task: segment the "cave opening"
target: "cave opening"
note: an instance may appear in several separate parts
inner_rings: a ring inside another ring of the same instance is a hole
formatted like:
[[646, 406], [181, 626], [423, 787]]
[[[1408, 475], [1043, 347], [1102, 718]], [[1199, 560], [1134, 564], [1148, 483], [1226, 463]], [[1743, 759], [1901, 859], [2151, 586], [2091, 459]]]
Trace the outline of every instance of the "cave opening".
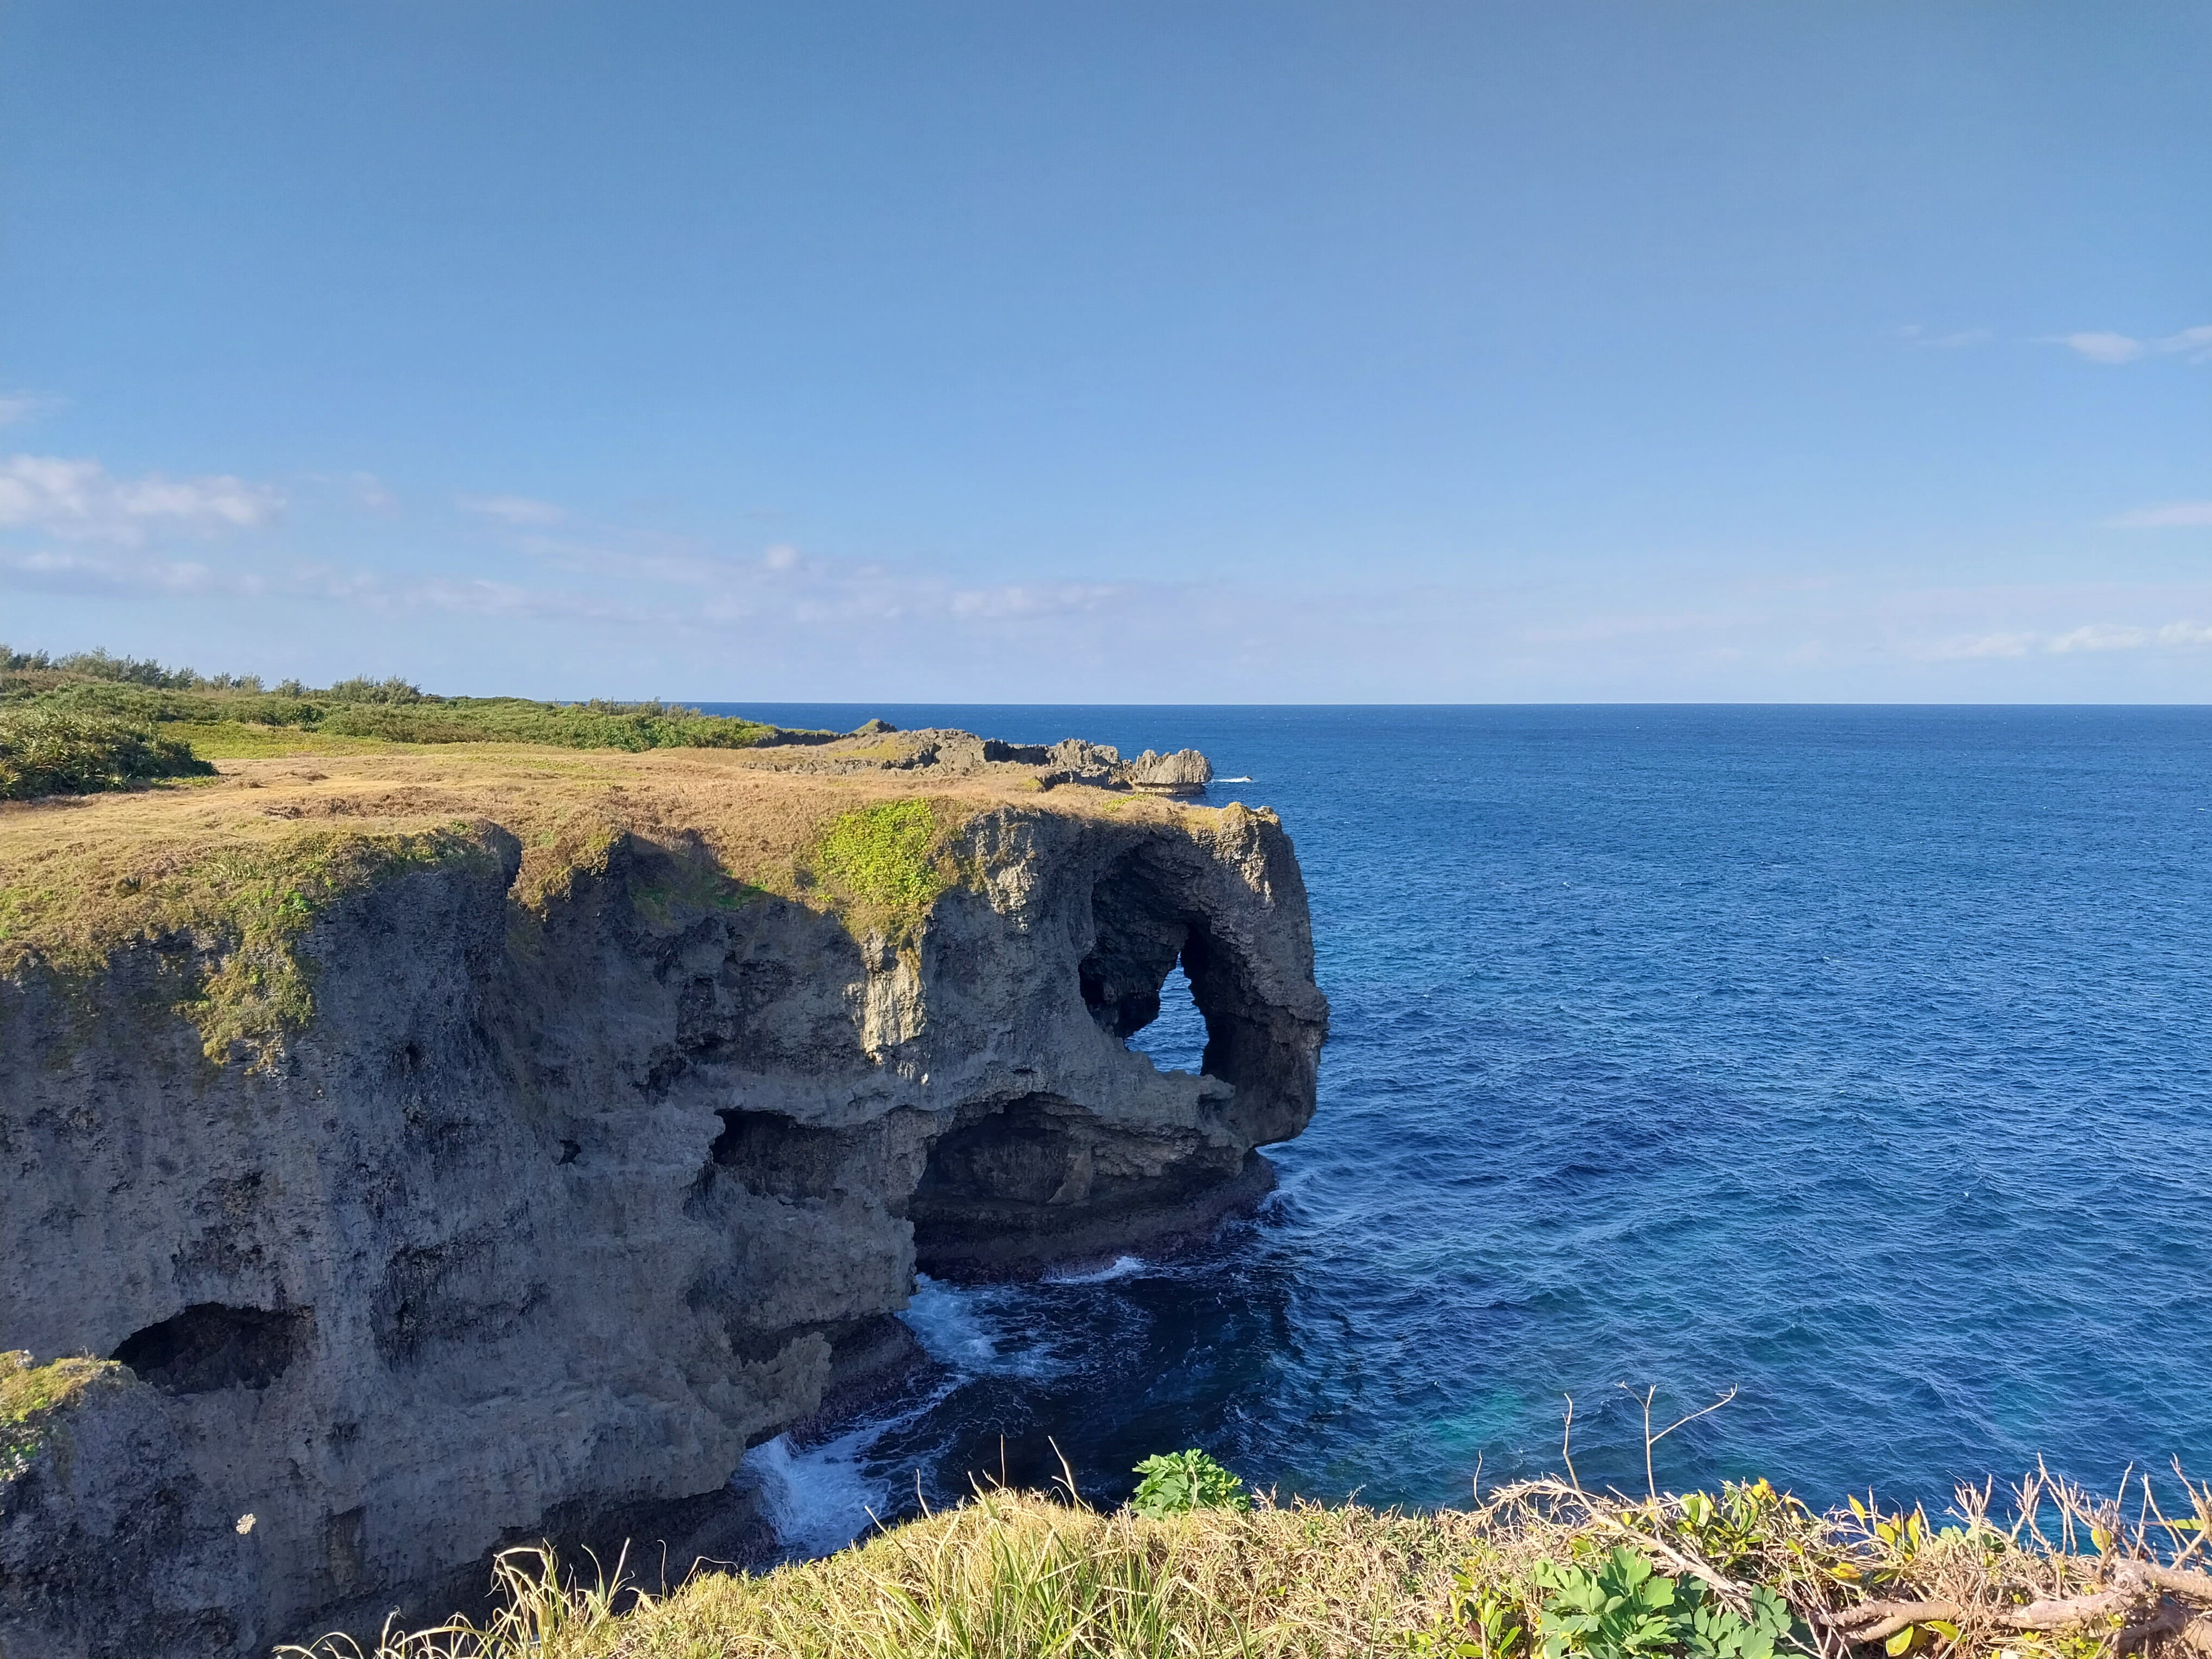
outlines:
[[1230, 1045], [1222, 1040], [1231, 1020], [1231, 977], [1205, 916], [1176, 902], [1170, 884], [1133, 858], [1112, 868], [1093, 891], [1094, 944], [1078, 973], [1084, 1000], [1098, 1025], [1164, 1072], [1175, 1069], [1235, 1080], [1229, 1073]]
[[835, 1193], [848, 1149], [847, 1137], [835, 1130], [805, 1125], [783, 1114], [767, 1110], [723, 1109], [716, 1112], [723, 1128], [712, 1144], [706, 1174], [711, 1177], [719, 1170], [755, 1194], [792, 1200], [827, 1199]]
[[313, 1331], [312, 1309], [274, 1310], [210, 1304], [193, 1305], [125, 1339], [111, 1357], [158, 1389], [173, 1395], [193, 1395], [236, 1386], [264, 1389], [282, 1375], [305, 1348]]

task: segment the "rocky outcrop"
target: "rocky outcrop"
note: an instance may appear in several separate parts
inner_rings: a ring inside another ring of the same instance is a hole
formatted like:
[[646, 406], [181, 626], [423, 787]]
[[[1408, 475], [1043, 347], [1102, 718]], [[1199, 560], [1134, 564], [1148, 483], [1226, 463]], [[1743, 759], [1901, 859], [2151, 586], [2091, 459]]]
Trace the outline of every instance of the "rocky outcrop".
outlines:
[[[979, 810], [958, 829], [952, 860], [965, 877], [908, 921], [855, 926], [797, 899], [718, 888], [682, 835], [623, 833], [542, 905], [515, 899], [516, 838], [478, 822], [468, 856], [398, 874], [325, 909], [301, 941], [313, 980], [313, 1017], [257, 1066], [211, 1063], [176, 1006], [205, 939], [155, 938], [120, 950], [90, 979], [27, 969], [0, 988], [0, 1347], [118, 1359], [0, 1479], [0, 1654], [240, 1655], [333, 1626], [373, 1630], [389, 1609], [438, 1615], [480, 1580], [488, 1550], [539, 1536], [666, 1540], [675, 1576], [731, 1522], [721, 1493], [742, 1452], [903, 1352], [895, 1322], [915, 1274], [1025, 1275], [1055, 1260], [1158, 1247], [1198, 1233], [1272, 1180], [1257, 1147], [1296, 1134], [1310, 1117], [1327, 1008], [1314, 985], [1305, 894], [1289, 841], [1268, 812], [1051, 811], [1053, 799]], [[1124, 1041], [1157, 1014], [1163, 977], [1182, 963], [1208, 1029], [1201, 1073], [1162, 1073]]]
[[1126, 775], [1132, 787], [1152, 793], [1177, 795], [1200, 794], [1212, 778], [1212, 771], [1207, 758], [1197, 750], [1186, 749], [1163, 757], [1148, 749], [1126, 768]]
[[1163, 756], [1149, 750], [1127, 762], [1115, 747], [1070, 738], [1048, 746], [1012, 744], [947, 727], [903, 731], [873, 719], [847, 737], [831, 739], [823, 734], [786, 732], [763, 741], [763, 747], [802, 745], [807, 752], [777, 757], [778, 769], [848, 775], [882, 771], [969, 774], [996, 765], [1028, 769], [1045, 788], [1073, 785], [1107, 790], [1187, 797], [1202, 795], [1214, 774], [1206, 756], [1189, 748]]

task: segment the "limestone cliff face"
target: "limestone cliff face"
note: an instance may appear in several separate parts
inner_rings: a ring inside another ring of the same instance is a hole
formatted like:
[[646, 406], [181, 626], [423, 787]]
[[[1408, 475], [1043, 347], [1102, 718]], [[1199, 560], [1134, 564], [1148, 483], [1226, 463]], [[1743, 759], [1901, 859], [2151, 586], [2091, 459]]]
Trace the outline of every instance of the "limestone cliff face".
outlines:
[[[93, 1384], [35, 1453], [0, 1474], [0, 1655], [236, 1654], [400, 1608], [431, 1612], [503, 1541], [655, 1521], [722, 1490], [745, 1446], [818, 1409], [826, 1391], [893, 1356], [913, 1274], [1007, 1274], [1194, 1234], [1271, 1179], [1255, 1148], [1297, 1133], [1310, 1117], [1327, 1008], [1315, 986], [1305, 893], [1289, 842], [1271, 814], [1239, 809], [1132, 817], [999, 804], [967, 819], [954, 849], [967, 876], [906, 927], [857, 936], [833, 914], [767, 894], [690, 902], [698, 858], [678, 838], [617, 836], [603, 862], [538, 908], [514, 902], [515, 839], [486, 822], [476, 856], [397, 876], [325, 910], [301, 941], [313, 973], [313, 1018], [258, 1067], [209, 1063], [196, 1030], [166, 1010], [191, 939], [142, 941], [88, 981], [37, 972], [0, 982], [0, 1347], [114, 1357], [130, 1369]], [[1181, 960], [1208, 1024], [1204, 1076], [1159, 1073], [1122, 1040], [1156, 1014], [1161, 980]]]

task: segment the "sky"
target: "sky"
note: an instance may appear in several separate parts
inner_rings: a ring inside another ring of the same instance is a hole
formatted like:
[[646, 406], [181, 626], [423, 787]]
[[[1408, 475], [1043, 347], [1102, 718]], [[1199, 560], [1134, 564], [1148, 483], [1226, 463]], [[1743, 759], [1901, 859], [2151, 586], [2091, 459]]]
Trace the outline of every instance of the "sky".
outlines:
[[2196, 1], [1401, 3], [1149, 0], [749, 5], [631, 0], [0, 0], [0, 638], [20, 650], [105, 649], [271, 679], [399, 674], [444, 692], [777, 702], [2208, 702], [2212, 687], [2212, 10]]

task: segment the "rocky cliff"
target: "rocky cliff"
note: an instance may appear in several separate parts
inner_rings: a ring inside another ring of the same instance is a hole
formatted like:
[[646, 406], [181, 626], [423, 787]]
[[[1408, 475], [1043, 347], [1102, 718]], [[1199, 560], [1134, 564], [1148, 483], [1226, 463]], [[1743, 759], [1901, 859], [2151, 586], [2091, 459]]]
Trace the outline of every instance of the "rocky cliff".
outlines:
[[[1273, 815], [1055, 787], [1018, 762], [855, 769], [856, 738], [804, 774], [745, 755], [382, 757], [237, 763], [207, 787], [18, 810], [0, 831], [0, 1348], [110, 1358], [12, 1439], [0, 1469], [0, 1655], [240, 1655], [331, 1626], [374, 1627], [388, 1608], [439, 1613], [497, 1545], [540, 1536], [647, 1537], [710, 1555], [740, 1453], [903, 1352], [896, 1322], [915, 1274], [1004, 1275], [1197, 1235], [1272, 1179], [1255, 1147], [1296, 1134], [1310, 1117], [1326, 1008], [1314, 985], [1305, 894], [1290, 843]], [[1206, 1019], [1204, 1074], [1164, 1073], [1127, 1047], [1179, 960]]]

